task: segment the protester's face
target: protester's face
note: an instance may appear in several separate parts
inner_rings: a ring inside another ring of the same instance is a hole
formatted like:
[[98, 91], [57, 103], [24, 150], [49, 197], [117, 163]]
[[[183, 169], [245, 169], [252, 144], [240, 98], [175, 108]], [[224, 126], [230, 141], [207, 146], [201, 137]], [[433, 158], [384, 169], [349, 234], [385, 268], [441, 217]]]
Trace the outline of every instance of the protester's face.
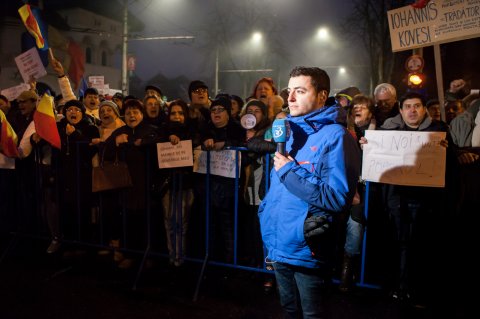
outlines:
[[311, 77], [309, 76], [299, 75], [301, 76], [291, 77], [289, 81], [288, 88], [289, 91], [288, 102], [290, 113], [293, 117], [305, 115], [321, 108], [324, 104], [327, 98], [327, 91], [323, 90], [316, 92], [315, 88], [311, 85]]
[[113, 108], [111, 106], [105, 105], [106, 106], [102, 106], [99, 111], [99, 115], [102, 122], [102, 124], [108, 125], [114, 123], [117, 118], [118, 117], [115, 112]]
[[36, 100], [34, 99], [30, 99], [26, 100], [18, 100], [19, 109], [22, 115], [25, 116], [29, 116], [34, 110], [36, 106]]
[[1, 110], [6, 114], [7, 114], [10, 108], [10, 103], [5, 101], [2, 99], [0, 99], [0, 110]]
[[336, 98], [336, 100], [342, 107], [346, 108], [348, 106], [349, 102], [349, 101], [346, 97], [342, 96], [340, 96]]
[[122, 99], [118, 98], [114, 98], [112, 99], [114, 103], [118, 106], [119, 109], [122, 109], [123, 105], [123, 103]]
[[70, 106], [66, 111], [66, 116], [67, 120], [70, 124], [75, 125], [79, 123], [82, 119], [83, 118], [83, 114], [80, 108], [74, 106]]
[[208, 89], [206, 88], [198, 88], [194, 90], [193, 89], [191, 96], [191, 100], [192, 104], [195, 104], [204, 105], [208, 104]]
[[427, 109], [423, 105], [421, 99], [417, 98], [411, 98], [413, 99], [408, 99], [403, 102], [402, 108], [400, 108], [400, 113], [405, 123], [409, 126], [413, 128], [417, 128], [421, 124], [425, 118], [427, 113]]
[[185, 120], [185, 115], [183, 109], [180, 105], [175, 105], [171, 107], [170, 111], [169, 118], [171, 122], [175, 122], [179, 123], [184, 124]]
[[248, 114], [252, 114], [254, 115], [256, 119], [256, 123], [260, 123], [264, 116], [262, 111], [261, 108], [255, 105], [251, 105], [247, 108], [246, 113]]
[[379, 91], [375, 96], [375, 102], [377, 106], [377, 108], [383, 112], [388, 112], [393, 109], [394, 106], [396, 101], [396, 97], [391, 94], [390, 92], [386, 91]]
[[93, 110], [97, 109], [100, 103], [99, 96], [95, 94], [87, 94], [84, 98], [84, 103], [87, 108], [91, 110]]
[[464, 109], [462, 105], [461, 101], [450, 101], [452, 102], [448, 102], [445, 107], [446, 121], [449, 124], [455, 117], [464, 112]]
[[139, 109], [133, 108], [128, 108], [125, 112], [125, 121], [128, 127], [129, 126], [130, 128], [134, 128], [140, 124], [143, 119], [143, 114]]
[[438, 104], [433, 104], [428, 107], [428, 112], [431, 117], [436, 120], [439, 121], [441, 120], [441, 116], [440, 105]]
[[354, 106], [353, 104], [352, 112], [351, 112], [356, 126], [360, 127], [361, 126], [367, 125], [370, 121], [372, 116], [372, 114], [368, 108], [367, 104], [355, 104]]
[[258, 85], [255, 92], [255, 98], [258, 99], [265, 99], [273, 95], [274, 95], [273, 87], [267, 82], [263, 81], [258, 84]]
[[220, 105], [215, 105], [210, 108], [211, 116], [212, 123], [213, 123], [215, 127], [220, 128], [226, 126], [228, 123], [229, 117], [228, 113], [224, 107]]
[[160, 112], [160, 101], [159, 103], [158, 99], [152, 98], [148, 98], [145, 105], [145, 110], [148, 117], [151, 118], [156, 118], [159, 116]]
[[232, 117], [236, 117], [239, 114], [240, 110], [238, 102], [235, 99], [231, 99], [231, 115]]

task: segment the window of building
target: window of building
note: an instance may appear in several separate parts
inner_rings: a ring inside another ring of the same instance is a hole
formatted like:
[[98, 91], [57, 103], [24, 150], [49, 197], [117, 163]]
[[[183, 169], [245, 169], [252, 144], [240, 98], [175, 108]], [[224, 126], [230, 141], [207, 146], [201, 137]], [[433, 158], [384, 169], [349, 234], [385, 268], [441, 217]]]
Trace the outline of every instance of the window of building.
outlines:
[[86, 59], [86, 63], [87, 63], [91, 64], [92, 62], [92, 51], [90, 47], [87, 47], [86, 50], [85, 55]]
[[107, 66], [107, 53], [104, 51], [102, 51], [101, 56], [101, 65], [103, 66]]

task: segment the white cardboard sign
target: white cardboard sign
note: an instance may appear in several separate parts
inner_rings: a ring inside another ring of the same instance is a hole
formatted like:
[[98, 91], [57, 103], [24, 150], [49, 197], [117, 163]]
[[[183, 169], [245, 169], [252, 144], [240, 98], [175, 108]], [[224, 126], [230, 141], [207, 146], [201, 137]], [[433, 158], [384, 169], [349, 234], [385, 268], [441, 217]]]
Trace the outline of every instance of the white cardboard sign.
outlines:
[[184, 167], [189, 166], [193, 166], [193, 161], [192, 140], [184, 140], [175, 145], [174, 145], [169, 142], [161, 143], [157, 143], [157, 147], [158, 163], [160, 169], [165, 168]]
[[[236, 165], [237, 161], [235, 157], [237, 151], [233, 150], [224, 150], [222, 151], [210, 151], [210, 173], [214, 175], [222, 176], [230, 178], [235, 178], [236, 174]], [[206, 174], [207, 170], [207, 151], [203, 151], [199, 149], [194, 149], [194, 162], [193, 171], [199, 173]], [[239, 173], [241, 168], [241, 154], [242, 153], [238, 152]]]
[[22, 83], [22, 84], [12, 87], [2, 90], [1, 90], [0, 94], [4, 95], [10, 101], [12, 101], [16, 99], [22, 92], [30, 90], [30, 85], [25, 83]]
[[29, 83], [32, 76], [36, 80], [46, 75], [47, 72], [41, 60], [37, 50], [35, 47], [34, 47], [16, 57], [15, 58], [15, 62], [25, 83]]
[[413, 186], [438, 187], [445, 187], [446, 154], [446, 148], [440, 145], [440, 141], [446, 138], [446, 132], [426, 132], [367, 130], [365, 136], [368, 142], [363, 147], [362, 179], [369, 181], [389, 184]]

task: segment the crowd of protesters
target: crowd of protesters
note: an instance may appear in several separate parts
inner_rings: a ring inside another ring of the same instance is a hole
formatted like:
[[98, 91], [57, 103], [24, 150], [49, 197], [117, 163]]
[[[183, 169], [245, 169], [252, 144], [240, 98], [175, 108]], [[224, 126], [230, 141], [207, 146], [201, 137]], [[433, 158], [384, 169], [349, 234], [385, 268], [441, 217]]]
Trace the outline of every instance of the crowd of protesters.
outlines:
[[[121, 269], [135, 266], [135, 254], [126, 254], [126, 249], [141, 251], [149, 244], [161, 251], [165, 250], [171, 266], [181, 266], [189, 255], [200, 257], [204, 250], [206, 207], [210, 209], [210, 227], [211, 259], [232, 264], [236, 256], [238, 264], [258, 268], [268, 267], [268, 253], [263, 248], [257, 211], [267, 191], [265, 167], [272, 167], [271, 155], [276, 151], [272, 141], [271, 124], [275, 118], [288, 118], [289, 92], [279, 92], [271, 78], [260, 78], [247, 98], [226, 94], [211, 97], [208, 85], [200, 80], [192, 81], [188, 88], [189, 101], [178, 99], [164, 102], [161, 88], [148, 84], [144, 96], [101, 96], [95, 88], [88, 88], [80, 98], [75, 95], [60, 63], [52, 57], [51, 64], [57, 75], [61, 95], [55, 98], [55, 111], [61, 143], [61, 149], [52, 147], [36, 133], [33, 117], [39, 98], [34, 86], [11, 101], [0, 95], [0, 109], [18, 136], [18, 157], [12, 160], [1, 154], [0, 183], [1, 231], [46, 235], [46, 228], [51, 239], [46, 253], [81, 254], [74, 242], [96, 243], [112, 249], [115, 262]], [[425, 297], [435, 279], [431, 270], [446, 258], [458, 257], [458, 246], [468, 247], [469, 220], [479, 201], [480, 98], [470, 93], [464, 80], [455, 80], [447, 90], [444, 122], [441, 118], [438, 100], [425, 101], [423, 96], [410, 92], [398, 99], [396, 87], [386, 83], [379, 84], [371, 96], [355, 87], [349, 87], [326, 100], [325, 107], [337, 104], [342, 106], [347, 120], [346, 126], [356, 140], [359, 150], [366, 143], [365, 130], [439, 131], [448, 133], [445, 144], [447, 151], [446, 187], [442, 188], [402, 186], [373, 183], [369, 196], [369, 219], [365, 215], [365, 182], [359, 179], [356, 193], [349, 210], [338, 218], [337, 255], [336, 271], [340, 279], [340, 290], [347, 292], [353, 289], [359, 273], [359, 262], [365, 225], [384, 242], [378, 252], [385, 284], [394, 299], [407, 300], [414, 294]], [[192, 167], [158, 169], [156, 143], [169, 142], [173, 145], [191, 139], [192, 147], [212, 152], [243, 146], [238, 184], [234, 178], [211, 175], [207, 184], [205, 175], [192, 172]], [[92, 168], [117, 159], [126, 163], [133, 187], [92, 193]], [[241, 118], [247, 114], [255, 116], [255, 124], [247, 128], [241, 125]], [[238, 255], [235, 255], [235, 228], [238, 233]], [[238, 221], [234, 214], [236, 202], [238, 211]]]

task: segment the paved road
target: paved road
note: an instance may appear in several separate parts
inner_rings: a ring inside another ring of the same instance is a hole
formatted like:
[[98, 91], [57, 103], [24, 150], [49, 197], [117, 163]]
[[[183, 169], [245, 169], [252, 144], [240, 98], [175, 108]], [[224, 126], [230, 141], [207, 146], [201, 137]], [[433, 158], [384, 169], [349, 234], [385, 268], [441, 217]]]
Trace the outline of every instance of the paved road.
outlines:
[[[136, 290], [131, 289], [136, 273], [135, 269], [129, 271], [120, 270], [113, 265], [108, 257], [100, 257], [95, 254], [67, 258], [59, 256], [49, 256], [44, 253], [47, 243], [22, 238], [12, 248], [0, 263], [0, 319], [28, 319], [32, 318], [53, 319], [69, 319], [174, 318], [243, 318], [247, 319], [264, 318], [283, 318], [276, 291], [266, 294], [261, 286], [265, 275], [212, 266], [208, 266], [196, 301], [192, 301], [201, 266], [196, 263], [190, 263], [179, 269], [170, 267], [161, 259], [154, 259], [153, 267], [143, 272], [138, 283]], [[350, 295], [339, 294], [334, 288], [330, 301], [332, 317], [337, 319], [412, 318], [435, 318], [430, 308], [405, 307], [391, 301], [379, 290], [361, 289]], [[461, 307], [456, 306], [456, 314], [448, 318], [465, 318]], [[7, 241], [3, 240], [0, 252], [4, 252]]]

